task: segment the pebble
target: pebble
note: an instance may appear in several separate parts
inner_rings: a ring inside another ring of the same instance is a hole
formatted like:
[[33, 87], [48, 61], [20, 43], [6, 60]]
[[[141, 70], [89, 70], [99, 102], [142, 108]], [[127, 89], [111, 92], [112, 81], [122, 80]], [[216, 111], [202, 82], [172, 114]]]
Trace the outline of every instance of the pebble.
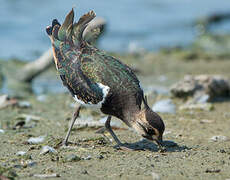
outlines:
[[28, 123], [31, 121], [38, 121], [42, 120], [42, 118], [38, 116], [36, 116], [29, 114], [21, 114], [17, 116], [16, 119], [23, 120], [25, 120], [27, 124]]
[[219, 135], [218, 136], [214, 136], [209, 139], [214, 142], [219, 142], [226, 141], [229, 139], [225, 136]]
[[19, 107], [22, 108], [28, 108], [32, 107], [31, 103], [27, 101], [20, 101], [18, 104]]
[[37, 100], [41, 102], [43, 102], [47, 101], [47, 95], [43, 94], [38, 96], [37, 95]]
[[152, 173], [152, 179], [155, 180], [160, 180], [161, 179], [159, 175], [157, 173], [153, 172]]
[[88, 156], [82, 159], [87, 160], [91, 160], [92, 158], [90, 155]]
[[41, 155], [43, 155], [49, 153], [57, 153], [57, 151], [53, 148], [49, 146], [43, 146], [41, 151], [40, 154]]
[[19, 151], [15, 154], [18, 156], [22, 156], [26, 154], [26, 152], [24, 151]]
[[28, 143], [33, 144], [37, 144], [41, 143], [45, 140], [45, 136], [40, 136], [38, 137], [32, 137], [27, 140]]
[[67, 156], [64, 158], [65, 163], [66, 162], [76, 162], [81, 160], [81, 158], [74, 154], [71, 154]]
[[99, 159], [103, 159], [105, 157], [101, 155], [98, 155], [97, 158]]
[[196, 103], [202, 103], [200, 104], [207, 103], [210, 98], [211, 97], [207, 94], [204, 94], [200, 96], [195, 98]]
[[32, 167], [38, 164], [36, 163], [38, 162], [31, 161], [27, 161], [26, 164], [27, 167]]
[[35, 177], [42, 178], [49, 178], [56, 177], [60, 177], [60, 175], [55, 173], [51, 174], [36, 174], [32, 175]]
[[1, 95], [0, 98], [0, 106], [4, 104], [9, 98], [9, 96], [5, 94], [3, 95]]
[[184, 110], [197, 110], [210, 111], [214, 109], [214, 106], [210, 103], [204, 103], [200, 104], [185, 104], [180, 106], [179, 109], [179, 110], [183, 111]]
[[163, 99], [165, 100], [161, 100], [155, 103], [152, 108], [154, 110], [152, 111], [163, 113], [175, 114], [176, 112], [176, 107], [174, 103], [173, 103], [171, 99]]

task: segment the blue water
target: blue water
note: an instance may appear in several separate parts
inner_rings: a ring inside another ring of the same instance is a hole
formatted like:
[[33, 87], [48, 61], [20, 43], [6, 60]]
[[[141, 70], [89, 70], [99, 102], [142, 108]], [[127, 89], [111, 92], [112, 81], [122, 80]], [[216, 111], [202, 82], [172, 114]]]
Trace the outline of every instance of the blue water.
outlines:
[[[50, 24], [53, 18], [57, 18], [62, 22], [67, 12], [74, 6], [78, 17], [90, 10], [94, 10], [98, 16], [104, 17], [108, 23], [106, 33], [99, 43], [99, 47], [108, 51], [118, 51], [122, 52], [140, 48], [151, 50], [156, 50], [162, 47], [168, 47], [178, 45], [185, 45], [191, 43], [197, 35], [197, 32], [193, 25], [194, 22], [197, 18], [217, 12], [225, 12], [230, 10], [230, 0], [118, 0], [114, 1], [104, 0], [70, 0], [66, 1], [62, 0], [0, 0], [0, 58], [10, 58], [14, 57], [26, 60], [32, 60], [37, 57], [43, 52], [49, 48], [50, 42], [45, 32], [45, 27]], [[214, 30], [218, 32], [230, 32], [230, 22], [223, 24]]]

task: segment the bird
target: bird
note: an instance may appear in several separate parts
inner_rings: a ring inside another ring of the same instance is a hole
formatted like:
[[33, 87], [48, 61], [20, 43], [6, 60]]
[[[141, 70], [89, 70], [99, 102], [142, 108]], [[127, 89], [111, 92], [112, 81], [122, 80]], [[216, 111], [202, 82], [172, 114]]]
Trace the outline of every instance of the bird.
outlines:
[[95, 47], [86, 40], [98, 37], [100, 33], [100, 29], [96, 28], [91, 30], [90, 33], [84, 32], [88, 25], [96, 16], [95, 12], [91, 10], [79, 18], [78, 22], [74, 22], [74, 10], [72, 8], [61, 25], [57, 19], [53, 20], [51, 25], [46, 27], [46, 31], [51, 41], [53, 52], [54, 60], [56, 67], [64, 86], [66, 86], [75, 100], [79, 104], [73, 114], [68, 131], [62, 143], [65, 146], [67, 146], [71, 130], [76, 120], [79, 116], [80, 112], [82, 106], [97, 108], [104, 114], [108, 116], [105, 124], [105, 128], [111, 135], [115, 141], [118, 147], [128, 148], [122, 143], [113, 131], [110, 125], [111, 119], [112, 117], [116, 117], [125, 123], [129, 127], [133, 129], [142, 137], [152, 142], [156, 142], [160, 149], [162, 147], [163, 139], [162, 139], [165, 126], [161, 117], [149, 107], [146, 96], [144, 96], [144, 92], [140, 85], [140, 82], [130, 67], [118, 59]]

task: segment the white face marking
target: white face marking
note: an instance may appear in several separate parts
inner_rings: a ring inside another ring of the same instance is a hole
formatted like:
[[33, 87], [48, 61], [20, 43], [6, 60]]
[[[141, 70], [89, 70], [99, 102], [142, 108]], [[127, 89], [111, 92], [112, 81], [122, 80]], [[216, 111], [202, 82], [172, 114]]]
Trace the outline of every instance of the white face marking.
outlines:
[[74, 97], [75, 101], [87, 107], [94, 108], [101, 108], [101, 107], [105, 100], [107, 95], [108, 95], [108, 93], [110, 89], [111, 88], [107, 86], [100, 83], [97, 83], [99, 87], [100, 88], [101, 88], [103, 94], [103, 98], [102, 101], [101, 101], [97, 104], [93, 104], [90, 102], [86, 103], [79, 99], [78, 99], [76, 95]]

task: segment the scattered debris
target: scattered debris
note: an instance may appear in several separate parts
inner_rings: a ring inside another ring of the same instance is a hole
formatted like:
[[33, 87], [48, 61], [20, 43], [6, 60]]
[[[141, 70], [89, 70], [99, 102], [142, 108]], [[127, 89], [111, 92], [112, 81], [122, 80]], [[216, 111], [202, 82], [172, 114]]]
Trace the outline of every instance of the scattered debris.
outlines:
[[19, 151], [15, 154], [18, 156], [23, 156], [27, 153], [24, 151]]
[[58, 174], [54, 173], [52, 174], [36, 174], [32, 175], [35, 177], [42, 178], [49, 178], [58, 177], [62, 177]]
[[179, 109], [179, 110], [183, 111], [184, 110], [199, 110], [210, 111], [214, 109], [214, 106], [210, 103], [196, 104], [191, 104], [187, 103], [185, 104], [180, 106]]
[[12, 180], [16, 178], [17, 176], [18, 178], [18, 176], [15, 171], [11, 168], [7, 168], [7, 167], [0, 166], [0, 180]]
[[209, 95], [205, 94], [201, 95], [199, 96], [198, 94], [197, 98], [196, 96], [194, 100], [195, 102], [196, 103], [203, 104], [208, 102], [209, 98], [210, 98]]
[[41, 155], [43, 155], [49, 153], [57, 153], [57, 151], [53, 148], [49, 146], [43, 146], [41, 151], [40, 154]]
[[157, 173], [153, 172], [152, 173], [152, 179], [155, 180], [160, 180], [161, 179], [159, 175]]
[[200, 75], [194, 76], [190, 75], [186, 75], [183, 80], [180, 81], [172, 86], [170, 90], [173, 96], [181, 98], [193, 97], [198, 96], [195, 94], [199, 93], [199, 96], [207, 95], [206, 96], [201, 98], [201, 101], [203, 101], [207, 99], [207, 97], [209, 102], [215, 98], [221, 97], [230, 96], [230, 86], [229, 81], [227, 78], [220, 75]]
[[45, 140], [45, 136], [40, 136], [38, 137], [32, 137], [27, 140], [28, 143], [33, 144], [37, 144], [41, 143]]
[[104, 156], [100, 154], [100, 155], [97, 156], [97, 159], [103, 159], [104, 157]]
[[216, 142], [226, 141], [229, 139], [225, 136], [220, 135], [218, 136], [214, 136], [210, 138], [211, 141]]
[[2, 95], [0, 97], [0, 109], [1, 109], [5, 108], [9, 106], [13, 106], [18, 104], [18, 101], [16, 99], [12, 98], [11, 98], [6, 94]]
[[20, 114], [15, 118], [18, 120], [25, 120], [26, 122], [27, 123], [31, 121], [39, 121], [43, 119], [41, 117], [29, 114]]
[[23, 108], [31, 108], [32, 106], [30, 102], [26, 101], [21, 101], [18, 103], [18, 107]]
[[41, 120], [42, 118], [37, 116], [26, 114], [21, 114], [19, 115], [15, 118], [17, 122], [16, 123], [13, 128], [14, 129], [18, 129], [23, 127], [24, 128], [31, 128], [35, 126], [37, 122]]
[[22, 161], [21, 163], [24, 168], [27, 167], [32, 167], [38, 164], [36, 163], [38, 162], [30, 161], [32, 160], [28, 160], [26, 161]]
[[83, 158], [85, 160], [91, 160], [92, 158], [89, 154], [88, 156]]
[[2, 175], [0, 175], [0, 180], [11, 180], [9, 178]]
[[2, 129], [0, 129], [0, 133], [2, 133], [2, 134], [6, 132]]
[[36, 99], [41, 102], [46, 102], [47, 100], [47, 95], [43, 94], [38, 96], [37, 97]]
[[174, 105], [171, 99], [163, 99], [165, 100], [161, 100], [155, 103], [152, 108], [153, 110], [153, 111], [162, 113], [166, 113], [175, 114], [176, 112], [176, 108], [175, 103]]
[[213, 120], [203, 119], [199, 121], [201, 122], [199, 123], [204, 123], [202, 124], [207, 123], [213, 123], [214, 121]]
[[220, 169], [206, 169], [205, 172], [208, 173], [218, 173], [222, 170]]
[[69, 154], [71, 155], [67, 155], [64, 159], [64, 162], [76, 162], [81, 160], [81, 158], [74, 154]]

